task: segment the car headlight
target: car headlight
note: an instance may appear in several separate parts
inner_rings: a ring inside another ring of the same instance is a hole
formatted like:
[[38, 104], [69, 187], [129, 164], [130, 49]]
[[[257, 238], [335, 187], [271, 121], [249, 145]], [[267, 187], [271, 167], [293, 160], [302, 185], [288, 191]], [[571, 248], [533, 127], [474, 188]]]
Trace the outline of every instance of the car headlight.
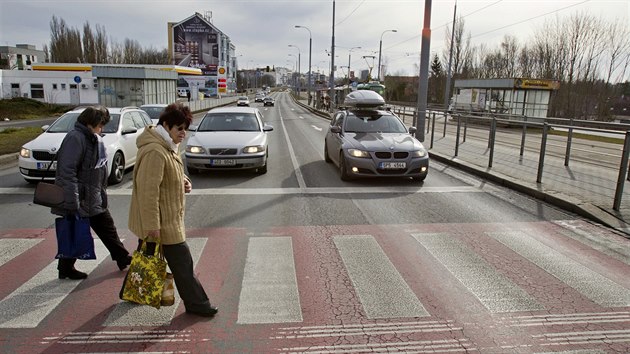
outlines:
[[264, 152], [265, 151], [265, 147], [263, 146], [248, 146], [244, 148], [243, 149], [243, 153], [246, 154], [251, 154], [255, 153]]
[[370, 158], [370, 156], [368, 152], [366, 151], [355, 149], [348, 149], [348, 154], [351, 156], [359, 158]]
[[424, 150], [417, 150], [412, 152], [412, 157], [416, 157], [417, 158], [426, 156], [426, 151]]
[[25, 148], [21, 148], [20, 152], [20, 156], [24, 158], [30, 158], [31, 156], [31, 152], [30, 150]]
[[205, 149], [203, 147], [199, 146], [189, 145], [191, 146], [186, 146], [186, 152], [193, 154], [203, 154], [205, 153]]

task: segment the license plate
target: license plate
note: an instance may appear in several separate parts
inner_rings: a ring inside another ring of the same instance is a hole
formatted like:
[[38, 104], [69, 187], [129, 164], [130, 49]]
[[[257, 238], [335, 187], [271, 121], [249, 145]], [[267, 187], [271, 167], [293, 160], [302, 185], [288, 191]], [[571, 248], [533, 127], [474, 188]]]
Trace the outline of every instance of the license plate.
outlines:
[[[40, 170], [45, 170], [49, 168], [50, 162], [37, 162], [37, 169]], [[54, 161], [52, 166], [51, 169], [52, 170], [56, 170], [57, 161]]]
[[382, 169], [402, 169], [406, 168], [406, 162], [381, 162], [379, 168]]
[[214, 166], [232, 166], [236, 165], [236, 160], [232, 159], [214, 159], [216, 160], [211, 160], [211, 165]]

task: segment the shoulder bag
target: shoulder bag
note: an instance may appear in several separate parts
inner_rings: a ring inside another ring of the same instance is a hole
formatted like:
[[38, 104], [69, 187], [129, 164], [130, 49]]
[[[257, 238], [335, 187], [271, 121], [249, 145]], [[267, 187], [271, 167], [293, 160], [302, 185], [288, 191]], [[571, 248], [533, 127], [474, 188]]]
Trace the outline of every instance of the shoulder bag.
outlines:
[[[55, 208], [62, 208], [64, 204], [64, 195], [63, 188], [53, 183], [48, 183], [44, 182], [44, 176], [42, 179], [36, 186], [33, 199], [33, 203], [39, 205]], [[56, 159], [56, 155], [50, 163], [46, 171], [48, 172]]]

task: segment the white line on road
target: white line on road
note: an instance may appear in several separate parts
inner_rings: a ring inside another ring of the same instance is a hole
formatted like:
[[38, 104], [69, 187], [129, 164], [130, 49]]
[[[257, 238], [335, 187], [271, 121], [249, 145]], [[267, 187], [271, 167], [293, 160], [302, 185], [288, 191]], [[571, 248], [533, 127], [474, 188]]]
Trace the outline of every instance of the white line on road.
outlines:
[[[423, 186], [421, 187], [321, 187], [297, 188], [206, 188], [194, 189], [189, 195], [285, 195], [308, 194], [380, 194], [384, 193], [391, 194], [409, 194], [432, 193], [483, 193], [484, 191], [478, 187], [470, 186], [434, 187], [427, 187]], [[35, 188], [16, 187], [18, 188], [0, 188], [0, 195], [33, 195]], [[131, 195], [133, 189], [126, 189], [112, 188], [108, 190], [108, 195], [127, 196]]]
[[300, 169], [300, 165], [298, 164], [296, 156], [289, 136], [284, 122], [284, 118], [280, 112], [280, 120], [283, 128], [283, 132], [287, 141], [287, 144], [296, 177], [300, 189], [306, 188], [306, 184], [303, 177], [302, 173]]
[[314, 129], [318, 131], [322, 131], [323, 129], [323, 128], [313, 125], [311, 125]]

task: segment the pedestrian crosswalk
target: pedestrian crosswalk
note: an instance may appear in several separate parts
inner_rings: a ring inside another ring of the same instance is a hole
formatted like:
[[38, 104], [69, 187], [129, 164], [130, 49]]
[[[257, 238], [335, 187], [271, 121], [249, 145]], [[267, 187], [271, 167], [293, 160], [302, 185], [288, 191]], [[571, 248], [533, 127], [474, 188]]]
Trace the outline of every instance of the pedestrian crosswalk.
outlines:
[[[233, 326], [271, 326], [268, 340], [282, 341], [280, 351], [297, 351], [330, 352], [394, 350], [425, 351], [442, 349], [455, 351], [477, 347], [464, 333], [464, 327], [474, 318], [484, 316], [507, 328], [545, 329], [550, 327], [598, 325], [599, 332], [559, 330], [557, 335], [538, 330], [530, 339], [551, 346], [611, 336], [620, 342], [630, 343], [628, 332], [603, 325], [630, 327], [630, 265], [605, 255], [566, 235], [567, 229], [557, 232], [558, 223], [546, 229], [539, 226], [510, 228], [496, 225], [469, 225], [441, 227], [381, 226], [361, 229], [320, 227], [319, 233], [292, 228], [271, 233], [245, 232], [220, 239], [199, 229], [188, 241], [198, 273], [203, 273], [222, 243], [232, 245], [232, 254], [246, 257], [228, 261], [230, 272], [210, 274], [220, 284], [235, 284], [235, 289], [212, 288], [208, 295], [221, 309], [220, 315], [230, 319]], [[59, 304], [81, 295], [77, 288], [83, 281], [57, 280], [56, 260], [52, 260], [34, 275], [22, 280], [23, 284], [0, 299], [0, 329], [36, 329], [43, 320], [61, 310]], [[102, 343], [128, 337], [130, 341], [173, 341], [188, 340], [194, 333], [167, 330], [183, 309], [177, 295], [175, 305], [158, 309], [122, 302], [112, 303], [96, 325], [100, 334], [91, 336], [89, 331], [75, 331], [64, 336], [65, 343], [86, 343], [97, 338]], [[40, 238], [0, 238], [0, 276], [5, 267], [16, 262], [28, 262], [29, 251], [44, 240]], [[393, 337], [410, 335], [401, 345], [370, 343], [329, 346], [327, 340], [336, 343], [338, 338], [361, 336]], [[97, 260], [81, 262], [81, 271], [95, 272], [109, 256], [101, 241], [95, 240]], [[221, 299], [228, 294], [235, 295], [232, 308], [221, 307]], [[307, 347], [286, 344], [295, 340], [316, 341]], [[119, 292], [109, 281], [100, 292]], [[161, 331], [138, 332], [130, 329], [156, 327]], [[444, 304], [454, 299], [463, 301], [449, 309]], [[56, 336], [47, 336], [41, 342], [60, 341]], [[242, 279], [228, 279], [226, 274], [238, 274]], [[431, 340], [421, 341], [416, 336], [431, 335]], [[325, 257], [317, 258], [323, 248], [329, 250]], [[582, 311], [574, 304], [587, 304]], [[334, 322], [331, 318], [347, 319]], [[362, 320], [354, 321], [358, 313]], [[319, 306], [315, 311], [308, 306]]]

